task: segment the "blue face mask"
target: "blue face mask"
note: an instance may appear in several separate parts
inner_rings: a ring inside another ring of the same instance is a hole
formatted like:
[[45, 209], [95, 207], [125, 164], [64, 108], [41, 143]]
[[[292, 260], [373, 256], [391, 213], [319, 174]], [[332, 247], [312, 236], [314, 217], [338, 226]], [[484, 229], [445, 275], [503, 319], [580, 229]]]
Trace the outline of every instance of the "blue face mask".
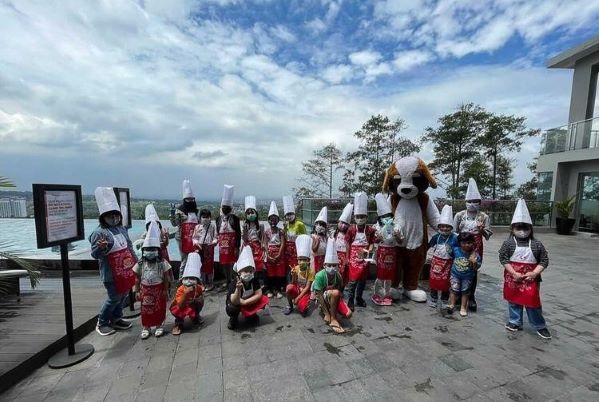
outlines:
[[381, 220], [383, 224], [383, 225], [388, 226], [392, 225], [394, 220], [393, 219], [392, 217], [386, 217]]
[[149, 251], [144, 251], [143, 255], [145, 259], [150, 260], [154, 260], [158, 259], [159, 255], [159, 251], [155, 250], [147, 250]]

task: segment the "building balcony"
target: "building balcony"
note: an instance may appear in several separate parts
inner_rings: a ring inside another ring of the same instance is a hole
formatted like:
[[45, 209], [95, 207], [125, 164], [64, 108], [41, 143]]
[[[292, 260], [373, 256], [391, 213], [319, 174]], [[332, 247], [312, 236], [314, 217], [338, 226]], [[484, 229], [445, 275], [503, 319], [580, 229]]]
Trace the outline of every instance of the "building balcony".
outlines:
[[599, 117], [575, 122], [562, 126], [546, 130], [543, 135], [540, 154], [544, 155], [570, 151], [593, 148], [599, 148]]

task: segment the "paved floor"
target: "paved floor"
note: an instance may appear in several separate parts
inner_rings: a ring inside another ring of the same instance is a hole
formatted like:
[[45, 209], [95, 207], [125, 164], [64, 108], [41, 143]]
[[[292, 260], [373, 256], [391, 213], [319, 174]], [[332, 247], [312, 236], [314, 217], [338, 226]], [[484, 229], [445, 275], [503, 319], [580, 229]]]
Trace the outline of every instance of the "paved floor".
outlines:
[[286, 318], [282, 313], [283, 301], [272, 302], [271, 316], [263, 315], [260, 326], [232, 332], [227, 329], [222, 294], [208, 296], [203, 327], [176, 337], [169, 334], [162, 338], [139, 339], [139, 322], [130, 330], [107, 338], [91, 333], [84, 341], [95, 345], [97, 351], [89, 360], [68, 369], [54, 370], [44, 367], [0, 396], [0, 400], [29, 401], [183, 401], [344, 400], [442, 401], [459, 400], [488, 401], [598, 401], [599, 395], [599, 240], [546, 234], [540, 236], [550, 252], [551, 266], [544, 276], [542, 295], [546, 317], [554, 338], [550, 341], [542, 341], [528, 328], [516, 334], [508, 334], [503, 328], [506, 306], [501, 297], [501, 271], [497, 262], [497, 250], [505, 235], [498, 234], [487, 244], [479, 297], [480, 311], [465, 318], [445, 316], [423, 304], [405, 302], [390, 308], [369, 307], [357, 310], [347, 335], [335, 336], [315, 314], [305, 319], [295, 314]]

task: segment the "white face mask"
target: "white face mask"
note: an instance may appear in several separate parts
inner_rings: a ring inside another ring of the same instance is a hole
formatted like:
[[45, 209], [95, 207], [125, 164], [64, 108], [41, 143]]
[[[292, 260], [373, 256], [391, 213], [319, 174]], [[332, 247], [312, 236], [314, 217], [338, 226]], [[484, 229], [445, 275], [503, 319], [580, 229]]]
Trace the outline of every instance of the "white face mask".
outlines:
[[325, 266], [325, 271], [326, 269], [327, 274], [331, 275], [337, 272], [337, 267], [333, 266]]
[[210, 218], [201, 218], [201, 221], [202, 225], [208, 225], [210, 222], [211, 221]]
[[295, 214], [287, 214], [285, 217], [285, 219], [289, 222], [293, 222], [295, 219]]
[[480, 207], [480, 205], [479, 203], [471, 202], [466, 202], [466, 209], [469, 211], [478, 211]]
[[318, 223], [315, 227], [315, 229], [317, 233], [321, 234], [325, 233], [326, 229], [325, 227], [319, 224]]
[[453, 229], [449, 229], [443, 228], [445, 229], [439, 229], [439, 233], [443, 235], [447, 235], [451, 234], [452, 230]]
[[143, 252], [143, 256], [148, 260], [155, 260], [157, 259], [159, 255], [159, 251], [155, 250], [151, 250], [149, 251], [145, 251]]
[[521, 239], [527, 238], [530, 236], [531, 230], [525, 229], [527, 230], [514, 230], [514, 236]]
[[194, 278], [186, 278], [182, 279], [182, 284], [185, 286], [193, 286], [197, 284], [197, 280]]
[[367, 221], [367, 218], [355, 218], [356, 223], [359, 225], [365, 225]]
[[252, 280], [253, 280], [254, 276], [255, 275], [251, 272], [242, 272], [240, 275], [240, 279], [244, 282], [248, 282]]

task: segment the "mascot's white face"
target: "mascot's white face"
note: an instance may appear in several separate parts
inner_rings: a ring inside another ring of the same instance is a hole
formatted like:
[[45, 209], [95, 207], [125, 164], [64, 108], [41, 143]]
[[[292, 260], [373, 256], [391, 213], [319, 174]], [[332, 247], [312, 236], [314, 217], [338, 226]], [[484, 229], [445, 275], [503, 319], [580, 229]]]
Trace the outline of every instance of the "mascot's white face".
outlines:
[[419, 194], [419, 188], [414, 183], [414, 178], [422, 176], [418, 171], [419, 165], [419, 159], [415, 157], [403, 157], [394, 164], [401, 178], [401, 181], [397, 188], [397, 194], [404, 199], [411, 199], [415, 197]]

